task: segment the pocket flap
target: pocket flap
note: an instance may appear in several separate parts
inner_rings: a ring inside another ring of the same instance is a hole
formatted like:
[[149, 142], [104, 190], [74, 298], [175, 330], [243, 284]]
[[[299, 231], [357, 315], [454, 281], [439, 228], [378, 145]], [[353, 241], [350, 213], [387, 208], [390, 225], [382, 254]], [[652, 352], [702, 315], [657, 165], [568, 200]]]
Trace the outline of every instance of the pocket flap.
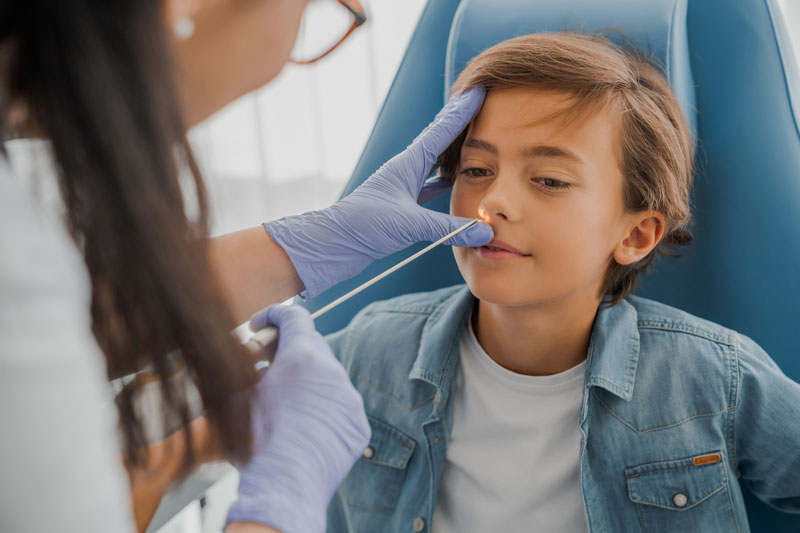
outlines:
[[368, 419], [372, 430], [372, 435], [369, 446], [371, 453], [363, 455], [363, 459], [370, 463], [403, 469], [407, 466], [416, 446], [416, 442], [409, 436], [390, 425], [378, 419], [368, 415]]
[[700, 503], [725, 486], [728, 478], [722, 452], [717, 451], [681, 459], [648, 463], [624, 469], [627, 479], [629, 498], [634, 502], [677, 511], [688, 510]]

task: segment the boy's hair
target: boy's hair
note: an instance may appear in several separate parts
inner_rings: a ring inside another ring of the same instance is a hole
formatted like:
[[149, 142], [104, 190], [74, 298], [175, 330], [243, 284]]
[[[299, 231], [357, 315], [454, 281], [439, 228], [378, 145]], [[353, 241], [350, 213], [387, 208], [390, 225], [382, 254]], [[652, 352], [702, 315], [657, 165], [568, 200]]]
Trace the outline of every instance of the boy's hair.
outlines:
[[[600, 36], [565, 33], [543, 33], [517, 37], [495, 45], [473, 58], [456, 80], [452, 89], [453, 94], [478, 86], [486, 89], [525, 88], [563, 92], [572, 95], [575, 103], [562, 113], [574, 118], [608, 107], [619, 113], [621, 128], [621, 170], [624, 177], [623, 202], [627, 212], [654, 210], [664, 215], [666, 222], [663, 238], [649, 255], [632, 265], [621, 265], [611, 260], [600, 294], [614, 305], [634, 290], [639, 274], [649, 270], [657, 253], [670, 256], [669, 246], [688, 244], [693, 239], [688, 229], [691, 220], [690, 201], [694, 155], [691, 137], [679, 105], [662, 75], [642, 55], [623, 49]], [[441, 178], [453, 181], [458, 171], [461, 147], [466, 137], [466, 130], [443, 153], [439, 160]]]

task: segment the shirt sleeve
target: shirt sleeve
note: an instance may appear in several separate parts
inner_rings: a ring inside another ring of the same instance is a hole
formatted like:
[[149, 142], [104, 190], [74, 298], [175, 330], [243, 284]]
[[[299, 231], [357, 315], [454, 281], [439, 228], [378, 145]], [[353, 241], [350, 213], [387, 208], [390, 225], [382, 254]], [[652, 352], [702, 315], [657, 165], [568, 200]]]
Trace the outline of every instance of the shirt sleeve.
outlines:
[[89, 308], [90, 284], [80, 256], [59, 223], [38, 213], [38, 206], [23, 187], [14, 180], [5, 162], [0, 159], [0, 429], [0, 531], [29, 532], [52, 531], [83, 531], [126, 532], [134, 530], [128, 481], [120, 457], [116, 413], [105, 374], [105, 360], [91, 333]]
[[740, 482], [758, 498], [772, 507], [785, 512], [800, 513], [800, 408], [800, 385], [787, 377], [761, 347], [748, 337], [739, 334], [737, 363], [738, 367], [739, 385], [734, 417], [735, 452], [740, 473]]

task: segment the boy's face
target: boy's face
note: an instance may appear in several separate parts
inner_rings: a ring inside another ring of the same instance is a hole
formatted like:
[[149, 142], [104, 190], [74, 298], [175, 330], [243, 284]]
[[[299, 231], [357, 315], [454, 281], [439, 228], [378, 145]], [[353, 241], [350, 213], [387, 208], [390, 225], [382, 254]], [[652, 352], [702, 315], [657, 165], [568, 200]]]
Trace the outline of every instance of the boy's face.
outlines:
[[[497, 304], [515, 306], [550, 302], [572, 297], [597, 298], [607, 268], [631, 229], [632, 216], [624, 211], [622, 197], [623, 177], [620, 169], [619, 120], [607, 109], [567, 122], [560, 118], [543, 119], [572, 104], [568, 94], [527, 89], [490, 90], [481, 110], [469, 127], [451, 197], [451, 214], [464, 217], [488, 216], [497, 240], [481, 248], [453, 248], [461, 273], [478, 299]], [[496, 250], [493, 246], [512, 250]]]

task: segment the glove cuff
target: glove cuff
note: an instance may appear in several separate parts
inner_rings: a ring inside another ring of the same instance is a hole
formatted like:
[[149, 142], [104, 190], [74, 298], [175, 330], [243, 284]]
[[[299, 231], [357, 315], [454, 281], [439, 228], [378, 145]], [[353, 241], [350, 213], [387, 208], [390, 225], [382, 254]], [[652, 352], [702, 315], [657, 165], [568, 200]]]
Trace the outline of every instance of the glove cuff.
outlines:
[[315, 297], [338, 283], [354, 276], [368, 266], [372, 259], [347, 243], [353, 238], [341, 234], [346, 232], [340, 229], [336, 215], [328, 209], [280, 219], [262, 224], [274, 242], [281, 246], [287, 254], [304, 285], [304, 289], [299, 296], [304, 300]]
[[305, 265], [297, 260], [288, 242], [283, 236], [288, 230], [283, 219], [275, 221], [262, 223], [262, 225], [269, 235], [271, 239], [285, 251], [297, 273], [304, 285], [303, 289], [298, 295], [304, 302], [318, 294], [310, 294], [309, 287], [316, 285], [312, 282], [313, 278], [313, 271], [306, 271]]

